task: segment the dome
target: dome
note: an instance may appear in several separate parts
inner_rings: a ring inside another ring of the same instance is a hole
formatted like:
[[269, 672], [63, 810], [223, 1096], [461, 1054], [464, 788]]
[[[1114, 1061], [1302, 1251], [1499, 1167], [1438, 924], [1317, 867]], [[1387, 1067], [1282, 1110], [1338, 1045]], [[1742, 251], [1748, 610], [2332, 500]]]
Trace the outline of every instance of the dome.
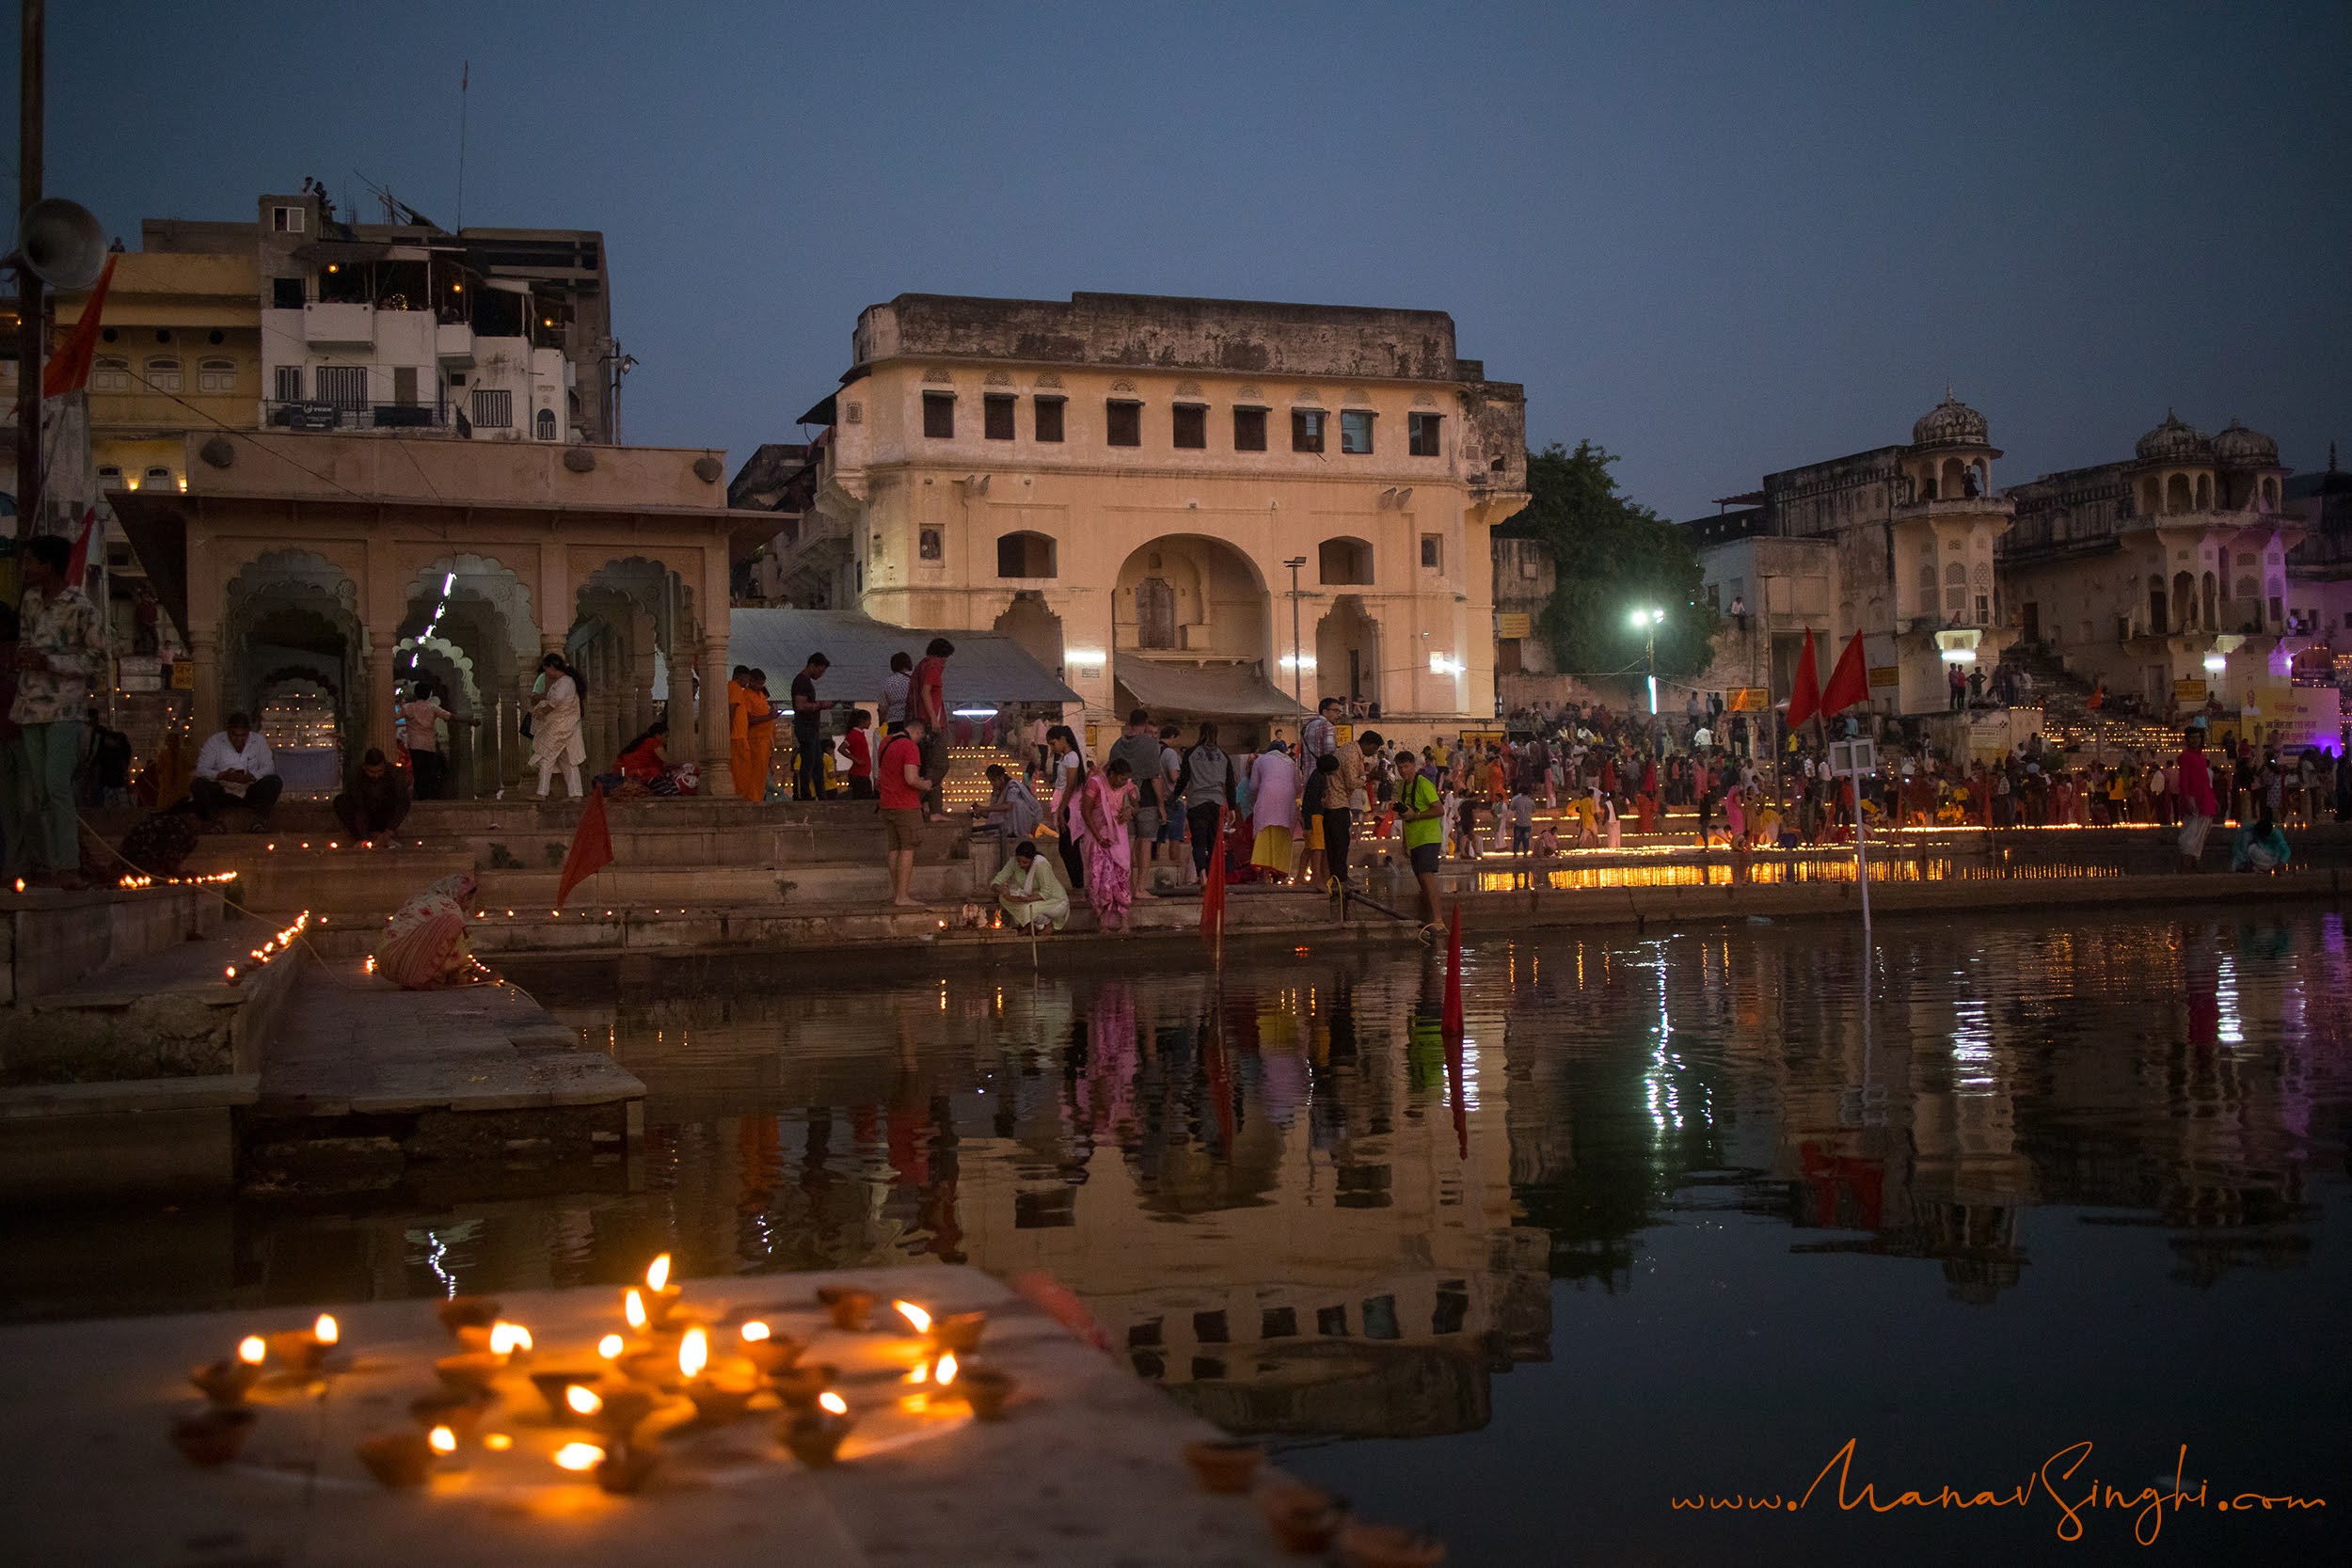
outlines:
[[2214, 442], [2183, 421], [2169, 408], [2165, 421], [2139, 439], [2135, 449], [2140, 460], [2154, 462], [2200, 463], [2212, 461]]
[[1914, 446], [1984, 446], [1988, 444], [1988, 426], [1984, 416], [1956, 399], [1947, 387], [1945, 399], [1914, 424]]
[[2233, 418], [2227, 428], [2213, 439], [2212, 450], [2218, 462], [2225, 467], [2243, 468], [2264, 468], [2279, 467], [2279, 451], [2275, 439], [2262, 433], [2249, 429]]

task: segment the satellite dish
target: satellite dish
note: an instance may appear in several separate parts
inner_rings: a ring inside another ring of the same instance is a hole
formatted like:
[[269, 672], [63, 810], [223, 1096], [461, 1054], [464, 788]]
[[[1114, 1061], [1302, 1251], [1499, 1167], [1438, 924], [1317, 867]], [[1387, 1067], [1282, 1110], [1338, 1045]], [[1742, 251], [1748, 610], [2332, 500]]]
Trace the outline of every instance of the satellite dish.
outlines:
[[105, 252], [104, 233], [97, 217], [85, 207], [64, 198], [44, 198], [26, 209], [21, 221], [14, 261], [39, 277], [49, 288], [62, 292], [79, 292], [92, 286], [102, 270]]

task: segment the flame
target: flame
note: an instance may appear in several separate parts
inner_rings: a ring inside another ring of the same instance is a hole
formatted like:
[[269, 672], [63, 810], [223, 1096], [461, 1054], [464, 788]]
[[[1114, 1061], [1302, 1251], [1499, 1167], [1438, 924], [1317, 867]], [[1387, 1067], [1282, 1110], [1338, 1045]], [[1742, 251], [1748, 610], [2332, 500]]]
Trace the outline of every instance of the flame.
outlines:
[[665, 1252], [655, 1259], [646, 1271], [645, 1278], [647, 1287], [658, 1293], [666, 1287], [672, 1268], [672, 1256]]
[[557, 1450], [553, 1457], [556, 1465], [564, 1469], [577, 1472], [592, 1469], [605, 1459], [605, 1450], [596, 1445], [583, 1442], [567, 1443]]
[[635, 1288], [630, 1288], [625, 1291], [625, 1318], [631, 1328], [642, 1330], [647, 1325], [648, 1318], [641, 1291]]
[[428, 1435], [428, 1442], [435, 1452], [444, 1455], [453, 1453], [457, 1446], [457, 1440], [453, 1430], [445, 1425], [437, 1425], [432, 1429]]
[[333, 1345], [340, 1339], [340, 1329], [337, 1320], [329, 1314], [320, 1314], [315, 1321], [312, 1331], [314, 1338], [322, 1345]]
[[934, 1380], [937, 1385], [944, 1386], [953, 1383], [958, 1373], [959, 1368], [957, 1359], [951, 1352], [940, 1355], [934, 1369]]
[[759, 1321], [751, 1321], [742, 1324], [739, 1331], [742, 1338], [748, 1342], [755, 1342], [767, 1340], [771, 1338], [771, 1330], [766, 1323]]
[[267, 1352], [265, 1340], [261, 1336], [247, 1336], [239, 1342], [237, 1353], [239, 1360], [248, 1365], [259, 1366], [265, 1360]]
[[842, 1397], [834, 1391], [827, 1390], [819, 1395], [818, 1402], [827, 1412], [835, 1416], [847, 1416], [848, 1406]]
[[907, 1381], [911, 1384], [920, 1385], [928, 1382], [930, 1374], [930, 1364], [927, 1362], [917, 1362], [908, 1373]]
[[932, 1321], [932, 1316], [928, 1310], [917, 1305], [904, 1300], [894, 1300], [892, 1306], [911, 1325], [916, 1334], [929, 1333]]
[[580, 1385], [572, 1385], [565, 1389], [565, 1401], [569, 1408], [576, 1413], [584, 1416], [593, 1416], [602, 1409], [603, 1402], [594, 1390]]
[[626, 1342], [621, 1335], [616, 1333], [606, 1335], [599, 1339], [596, 1348], [599, 1357], [608, 1360], [615, 1359], [619, 1356], [625, 1347]]
[[528, 1329], [519, 1324], [502, 1321], [492, 1325], [489, 1337], [488, 1347], [492, 1353], [506, 1355], [532, 1349], [532, 1340]]
[[505, 1451], [513, 1447], [513, 1439], [511, 1435], [503, 1433], [493, 1433], [485, 1434], [482, 1440], [484, 1448], [491, 1451]]
[[678, 1355], [678, 1364], [682, 1374], [689, 1379], [699, 1377], [708, 1362], [708, 1343], [707, 1332], [700, 1325], [688, 1330], [681, 1339]]

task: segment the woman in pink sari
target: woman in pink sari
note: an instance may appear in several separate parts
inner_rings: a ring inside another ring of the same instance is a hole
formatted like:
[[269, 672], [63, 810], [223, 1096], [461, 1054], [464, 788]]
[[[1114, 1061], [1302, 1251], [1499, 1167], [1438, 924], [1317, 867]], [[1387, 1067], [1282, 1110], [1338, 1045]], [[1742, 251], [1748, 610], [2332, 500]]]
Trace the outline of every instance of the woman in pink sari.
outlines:
[[1123, 929], [1132, 901], [1129, 822], [1134, 815], [1137, 792], [1124, 758], [1114, 758], [1105, 768], [1089, 776], [1071, 817], [1086, 861], [1086, 890], [1104, 930]]
[[472, 958], [466, 940], [467, 907], [476, 893], [477, 882], [471, 874], [460, 873], [439, 879], [403, 905], [391, 919], [375, 949], [375, 974], [408, 990], [474, 983], [487, 973]]

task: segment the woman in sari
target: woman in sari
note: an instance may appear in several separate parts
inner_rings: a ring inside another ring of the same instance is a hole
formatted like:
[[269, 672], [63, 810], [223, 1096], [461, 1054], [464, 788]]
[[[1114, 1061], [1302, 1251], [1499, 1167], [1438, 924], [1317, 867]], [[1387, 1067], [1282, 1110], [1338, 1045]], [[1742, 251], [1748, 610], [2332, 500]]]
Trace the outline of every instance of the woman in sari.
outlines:
[[1123, 929], [1132, 900], [1129, 820], [1134, 816], [1137, 793], [1125, 758], [1114, 756], [1105, 768], [1091, 774], [1083, 788], [1072, 822], [1078, 833], [1086, 864], [1085, 884], [1102, 930]]
[[658, 721], [622, 750], [615, 764], [615, 783], [622, 787], [632, 784], [652, 796], [671, 797], [692, 792], [682, 787], [675, 769], [664, 752], [670, 731], [666, 721]]
[[1016, 930], [1041, 931], [1060, 928], [1068, 920], [1071, 910], [1070, 896], [1033, 841], [1024, 841], [1016, 846], [1012, 856], [991, 880], [999, 903]]
[[559, 654], [549, 653], [541, 661], [542, 687], [532, 702], [532, 759], [538, 772], [538, 799], [548, 798], [553, 773], [561, 768], [570, 798], [577, 800], [582, 795], [580, 767], [586, 757], [580, 726], [585, 685]]
[[1044, 820], [1044, 810], [1025, 780], [1001, 765], [990, 764], [985, 771], [993, 789], [989, 800], [974, 809], [982, 821], [1000, 828], [1014, 842], [1033, 838]]
[[730, 712], [730, 773], [736, 798], [755, 801], [766, 800], [771, 766], [775, 716], [767, 689], [764, 671], [753, 670], [745, 675]]
[[2265, 804], [2254, 825], [2240, 828], [2233, 852], [2233, 870], [2269, 873], [2282, 868], [2291, 857], [2290, 847], [2270, 809]]
[[406, 990], [475, 983], [486, 974], [470, 955], [466, 936], [467, 906], [475, 895], [477, 883], [471, 873], [459, 873], [437, 880], [400, 907], [378, 942], [374, 955], [376, 974]]

